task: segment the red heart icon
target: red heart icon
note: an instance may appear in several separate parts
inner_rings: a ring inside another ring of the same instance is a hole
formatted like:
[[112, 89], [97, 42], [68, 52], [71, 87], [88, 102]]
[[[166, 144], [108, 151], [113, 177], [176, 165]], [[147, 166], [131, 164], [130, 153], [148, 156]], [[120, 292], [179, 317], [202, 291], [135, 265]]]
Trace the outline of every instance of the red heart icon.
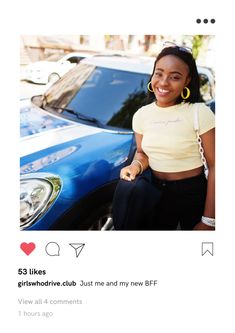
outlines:
[[35, 243], [31, 242], [32, 243], [28, 243], [22, 242], [24, 243], [21, 243], [20, 247], [23, 252], [27, 255], [30, 255], [35, 248], [36, 247]]

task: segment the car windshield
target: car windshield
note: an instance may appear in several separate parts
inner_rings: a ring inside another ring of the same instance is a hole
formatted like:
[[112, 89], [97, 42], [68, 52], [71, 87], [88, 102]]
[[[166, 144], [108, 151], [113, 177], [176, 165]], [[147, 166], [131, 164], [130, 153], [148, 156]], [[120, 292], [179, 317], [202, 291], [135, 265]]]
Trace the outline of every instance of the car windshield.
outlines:
[[53, 112], [60, 113], [62, 116], [75, 121], [82, 121], [75, 114], [87, 116], [87, 120], [92, 119], [96, 119], [105, 126], [117, 127], [120, 128], [131, 129], [131, 124], [133, 115], [142, 105], [146, 103], [145, 99], [147, 94], [147, 85], [150, 75], [101, 67], [96, 67], [85, 63], [81, 63], [64, 75], [62, 79], [58, 81], [49, 88], [44, 95], [44, 99], [42, 105], [43, 109]]

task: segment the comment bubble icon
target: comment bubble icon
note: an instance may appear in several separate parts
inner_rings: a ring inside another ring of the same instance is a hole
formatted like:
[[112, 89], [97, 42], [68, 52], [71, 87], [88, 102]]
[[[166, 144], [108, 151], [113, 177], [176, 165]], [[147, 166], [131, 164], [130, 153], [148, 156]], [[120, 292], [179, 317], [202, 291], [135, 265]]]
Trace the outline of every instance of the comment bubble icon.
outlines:
[[60, 256], [60, 245], [59, 247], [58, 243], [54, 242], [51, 242], [47, 243], [47, 244], [45, 248], [45, 252], [46, 250], [47, 255], [52, 256]]

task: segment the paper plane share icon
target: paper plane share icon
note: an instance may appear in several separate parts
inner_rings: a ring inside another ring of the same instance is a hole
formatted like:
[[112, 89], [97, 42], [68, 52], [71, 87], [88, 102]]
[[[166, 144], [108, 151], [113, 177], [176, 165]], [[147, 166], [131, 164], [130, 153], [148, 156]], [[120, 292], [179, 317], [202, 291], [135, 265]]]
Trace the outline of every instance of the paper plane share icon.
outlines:
[[83, 249], [85, 245], [84, 243], [69, 243], [70, 246], [74, 248], [76, 255], [76, 257], [78, 257]]

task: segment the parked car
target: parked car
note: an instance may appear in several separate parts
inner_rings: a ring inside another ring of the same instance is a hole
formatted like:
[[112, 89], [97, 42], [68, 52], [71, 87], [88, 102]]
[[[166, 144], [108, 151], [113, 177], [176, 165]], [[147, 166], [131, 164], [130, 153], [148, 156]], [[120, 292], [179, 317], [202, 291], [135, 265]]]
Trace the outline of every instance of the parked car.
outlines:
[[56, 81], [72, 68], [78, 64], [81, 60], [87, 57], [91, 57], [92, 55], [86, 52], [73, 52], [62, 56], [59, 54], [55, 54], [51, 56], [46, 60], [42, 61], [33, 62], [26, 66], [22, 68], [21, 75], [21, 80], [29, 81], [34, 83], [43, 84], [52, 83]]
[[215, 102], [214, 98], [215, 92], [215, 85], [214, 74], [211, 68], [206, 67], [198, 66], [199, 77], [200, 81], [200, 86], [201, 100], [203, 101], [211, 108], [214, 113], [215, 111]]
[[114, 191], [119, 178], [120, 170], [132, 160], [136, 147], [133, 133], [131, 129], [132, 116], [140, 106], [146, 104], [147, 86], [155, 59], [143, 57], [109, 56], [95, 56], [83, 60], [74, 68], [51, 86], [43, 95], [35, 96], [30, 100], [21, 100], [21, 157], [20, 226], [21, 230], [108, 230], [112, 228], [111, 211], [111, 205]]

